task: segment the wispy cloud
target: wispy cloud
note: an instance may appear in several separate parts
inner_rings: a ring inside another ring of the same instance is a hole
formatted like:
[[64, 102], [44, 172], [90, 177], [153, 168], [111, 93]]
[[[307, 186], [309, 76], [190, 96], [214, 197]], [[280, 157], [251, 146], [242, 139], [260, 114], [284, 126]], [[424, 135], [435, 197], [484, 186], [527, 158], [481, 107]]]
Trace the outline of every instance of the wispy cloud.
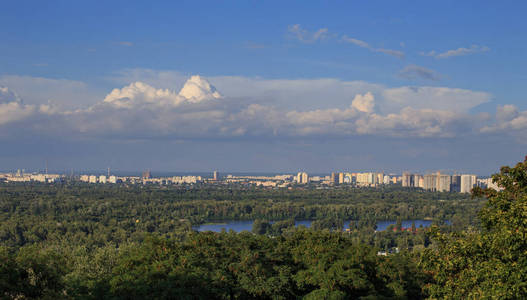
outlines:
[[369, 50], [373, 52], [386, 54], [392, 56], [399, 58], [404, 58], [405, 56], [404, 52], [397, 50], [382, 48], [377, 48], [372, 46], [368, 43], [364, 41], [349, 37], [347, 35], [343, 35], [341, 39], [343, 42], [350, 43], [355, 45]]
[[[331, 34], [327, 28], [321, 28], [315, 31], [310, 31], [302, 28], [300, 24], [295, 24], [288, 26], [288, 32], [293, 38], [305, 43], [313, 43], [319, 41], [328, 39], [332, 37], [338, 37], [339, 34]], [[401, 51], [397, 50], [382, 48], [377, 48], [372, 46], [368, 43], [364, 41], [343, 35], [341, 38], [341, 41], [353, 44], [360, 47], [370, 50], [372, 52], [385, 54], [399, 58], [405, 58], [405, 53]]]
[[349, 36], [344, 35], [342, 38], [343, 41], [345, 42], [354, 44], [360, 47], [369, 49], [372, 48], [368, 43], [361, 40], [356, 39], [348, 37]]
[[128, 41], [120, 41], [118, 44], [122, 46], [130, 47], [133, 46], [133, 43]]
[[298, 40], [303, 42], [310, 43], [326, 39], [330, 36], [327, 28], [321, 28], [315, 31], [310, 31], [303, 28], [302, 28], [300, 24], [296, 24], [288, 26], [288, 33], [293, 37]]
[[466, 48], [462, 47], [456, 49], [448, 50], [444, 52], [438, 52], [434, 50], [427, 52], [420, 52], [419, 54], [423, 56], [428, 56], [433, 57], [439, 59], [443, 59], [458, 56], [463, 56], [477, 53], [486, 52], [490, 50], [490, 48], [486, 46], [474, 45], [473, 44], [470, 48]]
[[411, 64], [402, 69], [399, 73], [398, 76], [404, 78], [413, 80], [418, 79], [423, 79], [428, 80], [437, 81], [441, 80], [442, 76], [438, 73], [430, 69], [416, 65]]

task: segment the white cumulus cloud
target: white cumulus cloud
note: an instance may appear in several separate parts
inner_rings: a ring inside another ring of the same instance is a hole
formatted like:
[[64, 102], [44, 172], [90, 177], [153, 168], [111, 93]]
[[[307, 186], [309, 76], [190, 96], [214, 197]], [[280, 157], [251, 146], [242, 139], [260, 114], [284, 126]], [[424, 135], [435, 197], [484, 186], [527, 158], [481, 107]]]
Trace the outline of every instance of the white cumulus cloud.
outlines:
[[364, 95], [360, 95], [360, 94], [356, 95], [352, 102], [352, 107], [362, 112], [370, 113], [373, 112], [374, 104], [374, 96], [369, 92]]
[[495, 121], [493, 124], [489, 124], [481, 128], [481, 132], [486, 133], [497, 133], [510, 134], [512, 133], [521, 138], [523, 143], [525, 143], [527, 138], [527, 111], [519, 111], [515, 105], [505, 105], [503, 106], [498, 106], [497, 108]]
[[6, 124], [12, 122], [24, 119], [34, 114], [36, 110], [35, 106], [29, 105], [24, 105], [21, 99], [17, 94], [6, 87], [0, 87], [0, 125]]
[[378, 134], [397, 137], [449, 137], [465, 135], [467, 133], [459, 130], [470, 128], [464, 122], [471, 117], [451, 111], [446, 111], [427, 109], [416, 109], [409, 107], [405, 107], [400, 112], [386, 115], [373, 114], [366, 118], [361, 119], [357, 121], [357, 131], [362, 134]]
[[[168, 80], [172, 75], [166, 71], [162, 77], [148, 71], [143, 79], [140, 72], [135, 72], [133, 77], [136, 81], [121, 88], [114, 89], [98, 102], [85, 108], [69, 109], [50, 104], [25, 105], [17, 94], [6, 88], [0, 88], [0, 132], [4, 135], [9, 133], [8, 126], [20, 122], [26, 122], [32, 126], [20, 126], [34, 130], [35, 134], [53, 134], [71, 138], [154, 139], [203, 139], [265, 137], [305, 137], [324, 136], [347, 137], [360, 135], [385, 136], [400, 138], [417, 137], [454, 137], [501, 132], [525, 132], [527, 128], [527, 113], [509, 105], [498, 108], [495, 118], [471, 113], [471, 109], [490, 100], [492, 96], [488, 93], [447, 87], [410, 87], [406, 86], [391, 88], [376, 84], [358, 81], [343, 81], [335, 79], [270, 79], [221, 76], [207, 78], [192, 76], [184, 83], [174, 85], [182, 86], [179, 90], [171, 88]], [[156, 87], [156, 79], [163, 83], [163, 88]], [[225, 94], [220, 94], [215, 86]], [[172, 76], [178, 79], [179, 73]]]
[[205, 100], [215, 99], [222, 98], [220, 94], [208, 81], [204, 79], [199, 76], [195, 75], [190, 78], [185, 84], [181, 90], [179, 95], [191, 102], [199, 102]]
[[388, 111], [397, 111], [405, 107], [410, 107], [418, 109], [428, 109], [443, 110], [461, 112], [467, 112], [471, 109], [479, 105], [490, 101], [492, 97], [489, 93], [456, 88], [422, 86], [418, 87], [402, 86], [404, 87], [390, 88], [383, 91], [384, 101], [384, 108]]
[[104, 102], [122, 108], [130, 108], [144, 105], [167, 106], [177, 106], [184, 102], [197, 103], [203, 101], [222, 98], [221, 96], [209, 82], [199, 76], [192, 76], [185, 84], [179, 93], [166, 89], [158, 89], [153, 87], [148, 84], [139, 81], [131, 84], [120, 89], [115, 89], [105, 97]]
[[176, 105], [183, 100], [179, 96], [179, 95], [167, 89], [157, 89], [143, 82], [135, 82], [120, 89], [115, 89], [102, 100], [117, 107], [126, 108], [130, 108], [145, 104], [158, 105], [165, 105], [169, 103]]
[[59, 106], [65, 109], [75, 109], [81, 107], [86, 107], [94, 104], [104, 97], [105, 92], [101, 88], [89, 86], [85, 83], [80, 81], [64, 79], [57, 79], [38, 77], [11, 75], [2, 75], [0, 78], [0, 86], [5, 86], [17, 92], [21, 99], [24, 99], [25, 103], [30, 105], [51, 104]]

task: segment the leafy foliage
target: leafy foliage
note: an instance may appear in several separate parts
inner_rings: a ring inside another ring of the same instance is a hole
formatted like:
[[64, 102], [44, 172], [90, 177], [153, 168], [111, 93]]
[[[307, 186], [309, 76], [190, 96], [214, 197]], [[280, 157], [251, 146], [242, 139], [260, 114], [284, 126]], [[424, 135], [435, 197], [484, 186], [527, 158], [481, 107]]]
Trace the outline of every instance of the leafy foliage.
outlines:
[[[222, 299], [403, 299], [440, 298], [453, 299], [478, 298], [527, 299], [527, 159], [514, 167], [504, 167], [493, 178], [503, 191], [475, 189], [472, 200], [461, 194], [439, 193], [393, 188], [376, 190], [338, 188], [330, 190], [272, 190], [230, 186], [204, 187], [116, 186], [13, 184], [0, 185], [0, 297], [10, 299], [36, 298], [129, 299], [143, 298]], [[205, 221], [241, 220], [254, 219], [253, 232], [196, 233], [191, 227]], [[402, 228], [402, 219], [432, 218], [436, 224], [431, 231], [416, 227]], [[391, 220], [398, 222], [383, 232], [375, 232], [376, 220]], [[311, 229], [293, 227], [295, 219], [313, 219]], [[342, 232], [343, 220], [351, 220], [349, 232]], [[451, 220], [452, 225], [442, 224], [441, 220]]]
[[370, 227], [373, 234], [375, 221], [382, 220], [430, 218], [436, 220], [460, 219], [459, 226], [477, 225], [476, 212], [484, 203], [479, 199], [470, 199], [464, 194], [427, 192], [416, 190], [409, 191], [398, 188], [375, 189], [363, 188], [341, 188], [326, 190], [307, 189], [303, 190], [272, 190], [234, 186], [197, 186], [169, 187], [149, 185], [144, 186], [71, 184], [45, 185], [44, 184], [0, 184], [0, 243], [12, 247], [43, 243], [59, 244], [65, 241], [88, 247], [102, 247], [109, 243], [117, 245], [130, 242], [140, 242], [146, 234], [157, 233], [170, 238], [181, 238], [195, 225], [203, 222], [256, 219], [274, 221], [270, 228], [259, 231], [274, 235], [278, 235], [287, 228], [292, 220], [318, 220], [312, 225], [316, 228], [337, 230], [342, 227], [341, 220], [356, 220], [355, 229]]
[[418, 298], [423, 296], [419, 287], [423, 283], [412, 257], [407, 255], [385, 257], [377, 256], [373, 247], [354, 245], [352, 241], [338, 233], [300, 229], [275, 238], [247, 233], [192, 233], [183, 241], [152, 236], [147, 237], [143, 242], [125, 245], [118, 250], [106, 247], [87, 253], [82, 249], [45, 249], [34, 247], [23, 248], [13, 254], [2, 251], [3, 262], [0, 276], [5, 298], [78, 298], [93, 299], [116, 298], [122, 299], [155, 298], [210, 299], [265, 299], [316, 298], [322, 296], [330, 298]]
[[437, 233], [438, 248], [427, 250], [421, 262], [425, 271], [432, 275], [433, 279], [428, 287], [431, 296], [435, 298], [448, 298], [452, 299], [473, 298], [527, 299], [527, 156], [525, 160], [514, 167], [502, 167], [500, 173], [493, 176], [493, 181], [504, 190], [498, 191], [491, 189], [475, 189], [474, 196], [484, 195], [488, 200], [480, 215], [484, 231], [449, 234], [443, 234]]

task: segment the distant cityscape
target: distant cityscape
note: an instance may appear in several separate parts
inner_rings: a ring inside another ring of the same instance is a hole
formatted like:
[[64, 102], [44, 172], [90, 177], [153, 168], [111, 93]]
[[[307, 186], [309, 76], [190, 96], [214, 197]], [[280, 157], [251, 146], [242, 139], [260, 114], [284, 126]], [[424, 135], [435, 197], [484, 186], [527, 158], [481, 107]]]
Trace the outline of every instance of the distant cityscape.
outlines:
[[419, 188], [430, 191], [469, 193], [476, 186], [501, 190], [490, 178], [480, 178], [472, 174], [444, 174], [439, 171], [431, 174], [415, 174], [403, 171], [402, 175], [373, 172], [334, 172], [325, 176], [311, 176], [306, 172], [299, 172], [295, 174], [284, 174], [271, 176], [227, 175], [223, 176], [217, 171], [213, 171], [210, 176], [198, 176], [194, 175], [154, 177], [150, 171], [145, 171], [139, 176], [122, 176], [112, 175], [109, 168], [106, 175], [99, 175], [87, 174], [75, 175], [39, 173], [26, 173], [23, 169], [12, 173], [0, 173], [0, 182], [26, 182], [57, 183], [67, 181], [76, 181], [94, 184], [117, 184], [121, 183], [130, 184], [182, 185], [205, 184], [240, 184], [244, 185], [274, 188], [290, 188], [309, 185], [320, 187], [345, 186], [368, 187], [376, 187], [392, 185], [398, 185], [409, 188]]

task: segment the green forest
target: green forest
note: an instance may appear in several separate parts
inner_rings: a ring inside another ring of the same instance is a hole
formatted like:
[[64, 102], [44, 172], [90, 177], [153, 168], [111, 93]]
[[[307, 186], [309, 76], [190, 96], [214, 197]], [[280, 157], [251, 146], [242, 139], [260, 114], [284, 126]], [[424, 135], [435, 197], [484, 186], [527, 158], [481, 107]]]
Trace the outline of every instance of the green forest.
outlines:
[[[433, 192], [397, 187], [372, 188], [294, 189], [267, 189], [233, 185], [226, 186], [91, 185], [68, 181], [60, 185], [0, 183], [0, 297], [7, 299], [45, 298], [50, 299], [322, 299], [475, 299], [485, 298], [516, 299], [527, 298], [527, 159], [515, 166], [502, 168], [493, 178], [503, 191], [475, 188], [472, 195]], [[200, 224], [228, 220], [255, 220], [251, 232], [196, 232], [192, 227]], [[425, 219], [434, 221], [432, 227], [402, 230], [400, 220]], [[398, 220], [385, 231], [376, 231], [376, 222], [382, 220]], [[295, 220], [312, 220], [310, 228], [294, 226]], [[349, 232], [341, 230], [346, 221], [351, 219]]]

